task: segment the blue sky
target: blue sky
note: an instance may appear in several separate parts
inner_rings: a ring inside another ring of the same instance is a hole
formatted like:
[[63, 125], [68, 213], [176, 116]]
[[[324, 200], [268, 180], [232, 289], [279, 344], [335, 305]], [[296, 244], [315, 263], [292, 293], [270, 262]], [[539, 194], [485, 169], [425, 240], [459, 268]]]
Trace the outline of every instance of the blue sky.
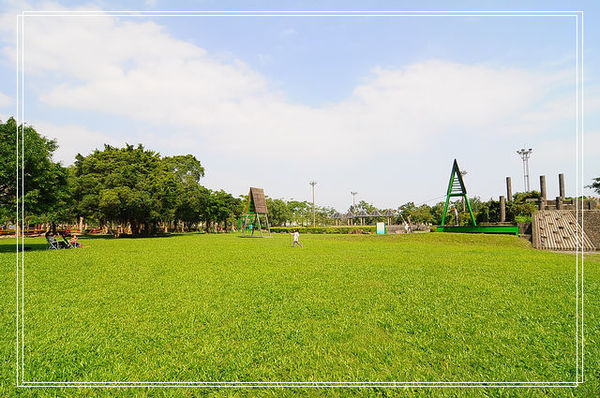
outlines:
[[[350, 191], [359, 191], [358, 197], [385, 209], [409, 201], [421, 203], [444, 194], [453, 158], [468, 172], [466, 181], [469, 193], [486, 199], [504, 194], [504, 176], [513, 176], [513, 191], [523, 190], [521, 162], [515, 151], [523, 146], [535, 148], [531, 160], [531, 187], [538, 188], [538, 175], [547, 175], [549, 197], [557, 196], [557, 173], [566, 173], [568, 194], [575, 195], [575, 18], [571, 16], [447, 17], [274, 16], [268, 17], [139, 17], [106, 15], [94, 17], [25, 17], [25, 119], [43, 134], [57, 139], [60, 146], [57, 159], [68, 165], [77, 152], [86, 153], [103, 144], [141, 143], [164, 154], [192, 153], [206, 165], [205, 185], [241, 195], [251, 186], [263, 186], [268, 196], [310, 200], [309, 180], [317, 180], [317, 203], [345, 210], [351, 202]], [[597, 49], [599, 7], [593, 3], [502, 3], [501, 10], [583, 10], [585, 14], [585, 184], [600, 174], [600, 103], [596, 70], [600, 70]], [[15, 15], [22, 10], [125, 10], [116, 2], [7, 2], [1, 10], [0, 119], [15, 114]], [[301, 3], [167, 2], [128, 2], [130, 10], [360, 10], [366, 8], [359, 3], [319, 2], [317, 9]], [[477, 2], [429, 3], [426, 10], [484, 10]], [[369, 10], [415, 10], [411, 3], [370, 3]]]

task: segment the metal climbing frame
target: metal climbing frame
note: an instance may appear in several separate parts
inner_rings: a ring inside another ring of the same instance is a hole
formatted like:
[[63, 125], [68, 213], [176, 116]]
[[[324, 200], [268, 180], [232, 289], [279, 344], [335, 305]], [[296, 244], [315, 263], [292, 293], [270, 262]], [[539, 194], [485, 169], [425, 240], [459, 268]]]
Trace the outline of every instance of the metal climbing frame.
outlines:
[[441, 226], [445, 226], [445, 221], [449, 204], [450, 198], [453, 197], [462, 197], [465, 202], [469, 212], [473, 226], [476, 226], [475, 218], [468, 198], [467, 193], [458, 164], [455, 158], [454, 161], [449, 183], [447, 193], [442, 219]]
[[[436, 228], [438, 232], [474, 233], [495, 234], [511, 234], [519, 236], [519, 229], [517, 225], [489, 225], [477, 226], [474, 215], [468, 198], [467, 193], [457, 161], [455, 158], [453, 165], [447, 192], [441, 225]], [[445, 226], [445, 222], [448, 209], [449, 203], [451, 197], [462, 197], [468, 209], [471, 219], [473, 225], [461, 226]]]

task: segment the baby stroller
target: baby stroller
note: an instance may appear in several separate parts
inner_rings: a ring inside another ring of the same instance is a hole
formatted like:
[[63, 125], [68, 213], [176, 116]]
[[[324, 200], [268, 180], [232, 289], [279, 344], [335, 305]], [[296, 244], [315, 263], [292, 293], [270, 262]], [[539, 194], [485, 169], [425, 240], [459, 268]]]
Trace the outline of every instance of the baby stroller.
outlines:
[[50, 250], [55, 249], [53, 250], [57, 250], [61, 248], [58, 241], [56, 241], [55, 237], [51, 235], [46, 235], [46, 239], [48, 244], [49, 245], [47, 249]]
[[57, 241], [54, 235], [50, 234], [46, 234], [46, 239], [49, 245], [48, 250], [55, 249], [55, 250], [62, 249], [70, 249], [75, 247], [67, 240], [66, 235], [67, 234], [60, 234], [61, 238], [62, 236], [62, 241]]

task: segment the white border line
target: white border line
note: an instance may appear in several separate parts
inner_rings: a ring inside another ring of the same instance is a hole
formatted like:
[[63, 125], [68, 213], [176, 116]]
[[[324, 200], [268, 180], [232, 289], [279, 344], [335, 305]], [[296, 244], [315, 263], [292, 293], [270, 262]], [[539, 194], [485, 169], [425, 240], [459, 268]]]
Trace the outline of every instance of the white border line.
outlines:
[[16, 39], [17, 47], [16, 74], [17, 89], [16, 92], [16, 129], [15, 133], [16, 157], [15, 169], [16, 175], [16, 215], [15, 230], [17, 231], [16, 238], [16, 279], [17, 283], [16, 290], [16, 362], [16, 377], [17, 385], [19, 385], [19, 357], [20, 353], [19, 344], [20, 341], [19, 336], [19, 290], [20, 286], [19, 275], [19, 238], [20, 234], [18, 233], [19, 213], [18, 202], [20, 190], [19, 189], [19, 148], [20, 102], [19, 82], [20, 74], [20, 36], [20, 24], [21, 16], [18, 15], [16, 19], [17, 24], [16, 28], [17, 35]]
[[[575, 123], [576, 159], [579, 159], [579, 132], [578, 128], [579, 106], [579, 99], [578, 60], [579, 33], [578, 22], [578, 18], [577, 16], [575, 26]], [[575, 342], [576, 348], [576, 381], [579, 381], [579, 288], [578, 290], [579, 282], [579, 247], [576, 247], [576, 268], [576, 282], [575, 280], [576, 288], [576, 334]], [[576, 178], [575, 185], [576, 197], [578, 197], [579, 175], [579, 165], [576, 161]], [[576, 240], [582, 247], [583, 239], [579, 239], [579, 224], [576, 222], [575, 229]], [[575, 201], [576, 215], [576, 221], [578, 220], [578, 200]]]
[[[18, 184], [22, 196], [24, 192], [24, 132], [25, 128], [24, 93], [25, 76], [24, 69], [25, 62], [24, 41], [25, 37], [24, 32], [24, 26], [25, 18], [21, 15], [20, 22], [20, 41], [21, 47], [18, 53], [20, 56], [20, 66], [22, 71], [19, 82], [20, 86], [20, 119], [21, 123], [20, 134], [20, 143], [18, 151], [20, 163], [20, 170]], [[17, 299], [18, 307], [20, 303], [19, 321], [21, 326], [20, 343], [21, 352], [19, 356], [21, 370], [20, 374], [21, 378], [21, 382], [25, 382], [24, 371], [24, 234], [24, 201], [21, 197], [20, 210], [18, 199], [17, 202], [17, 215], [20, 216], [20, 224], [17, 220], [18, 227], [16, 228], [21, 232], [20, 243], [20, 259], [21, 265], [20, 269], [21, 295], [21, 303]], [[17, 137], [19, 137], [19, 127], [17, 124]], [[17, 160], [17, 167], [19, 167], [19, 163]], [[19, 236], [17, 240], [19, 245]]]
[[[581, 15], [581, 90], [581, 134], [580, 141], [582, 150], [581, 157], [581, 165], [582, 189], [581, 193], [583, 194], [584, 166], [584, 161], [583, 163], [585, 147], [584, 146], [584, 16], [582, 10]], [[584, 257], [582, 252], [581, 263], [581, 383], [584, 382], [584, 308]], [[581, 220], [582, 236], [585, 230], [584, 225], [584, 215], [582, 210]]]
[[[278, 10], [228, 10], [214, 11], [204, 10], [200, 11], [196, 10], [181, 11], [167, 10], [147, 10], [141, 11], [129, 10], [109, 10], [105, 11], [101, 10], [68, 10], [65, 12], [74, 13], [99, 13], [103, 14], [126, 13], [143, 13], [151, 15], [155, 13], [169, 13], [173, 14], [192, 13], [221, 13], [225, 14], [254, 13], [282, 13], [286, 14], [301, 13], [308, 13], [312, 14], [317, 13], [346, 13], [350, 14], [363, 13], [378, 13], [399, 14], [422, 13], [516, 13], [583, 13], [583, 11], [571, 10], [554, 11], [526, 10], [522, 11], [506, 10], [489, 11], [485, 10], [440, 10], [436, 11], [422, 10], [405, 11], [393, 10], [341, 10], [337, 11], [317, 10], [290, 10], [286, 11]], [[42, 11], [36, 10], [23, 10], [22, 14], [53, 13], [61, 13], [65, 10], [46, 10]]]
[[49, 16], [56, 17], [104, 17], [108, 16], [117, 17], [193, 17], [199, 16], [208, 17], [301, 17], [394, 17], [576, 17], [576, 15], [568, 14], [532, 14], [526, 15], [504, 14], [496, 14], [492, 15], [486, 14], [452, 14], [448, 15], [444, 14], [369, 14], [365, 15], [355, 14], [184, 14], [180, 15], [174, 14], [154, 14], [150, 15], [140, 14], [111, 14], [107, 15], [97, 14], [80, 14], [76, 15], [68, 14], [52, 14], [48, 15], [40, 14], [36, 14], [22, 15], [29, 17], [45, 17]]
[[[19, 213], [19, 182], [21, 183], [20, 192], [24, 193], [24, 121], [21, 133], [21, 143], [19, 147], [19, 120], [24, 120], [24, 95], [25, 75], [24, 26], [25, 16], [44, 16], [77, 17], [85, 16], [168, 17], [178, 16], [233, 17], [243, 16], [258, 17], [391, 17], [499, 17], [575, 17], [576, 27], [576, 197], [583, 193], [583, 178], [579, 178], [583, 170], [583, 155], [581, 159], [581, 170], [579, 166], [579, 144], [583, 148], [583, 11], [98, 11], [40, 11], [24, 10], [17, 17], [17, 219], [16, 227], [19, 232], [19, 216], [21, 221], [20, 232], [24, 231], [24, 200]], [[17, 387], [576, 387], [583, 382], [584, 347], [583, 330], [583, 247], [576, 251], [576, 382], [570, 382], [26, 382], [24, 376], [24, 237], [17, 234]], [[579, 257], [581, 251], [581, 378], [579, 368]], [[579, 53], [579, 18], [580, 14], [582, 19], [581, 28], [581, 53]], [[581, 94], [579, 90], [579, 55], [582, 59], [581, 66]], [[21, 245], [21, 267], [19, 270], [19, 241]], [[19, 148], [21, 152], [21, 169], [19, 174]], [[21, 308], [19, 308], [19, 286], [21, 290]], [[583, 238], [583, 212], [581, 212], [582, 227], [581, 234]], [[579, 117], [581, 117], [581, 137], [579, 133]], [[576, 214], [579, 214], [579, 205], [576, 199]], [[19, 375], [19, 358], [22, 363]], [[21, 324], [21, 333], [19, 336], [19, 320]], [[581, 108], [578, 103], [581, 95]]]

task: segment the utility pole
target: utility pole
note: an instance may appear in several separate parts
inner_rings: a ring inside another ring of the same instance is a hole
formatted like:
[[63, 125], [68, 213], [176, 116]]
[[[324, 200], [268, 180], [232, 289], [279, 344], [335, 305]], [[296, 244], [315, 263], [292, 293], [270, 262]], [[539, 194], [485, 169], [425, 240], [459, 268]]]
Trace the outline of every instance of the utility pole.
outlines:
[[[465, 203], [464, 197], [462, 197], [462, 201], [463, 213], [465, 213], [466, 212]], [[463, 177], [467, 174], [467, 171], [465, 170], [461, 170], [460, 172]]]
[[316, 181], [312, 181], [309, 183], [312, 187], [312, 195], [313, 219], [313, 227], [317, 226], [316, 225], [315, 208], [315, 186], [317, 183]]
[[532, 148], [526, 149], [523, 148], [517, 151], [517, 152], [521, 157], [523, 161], [524, 183], [525, 187], [525, 191], [528, 192], [530, 191], [529, 174], [529, 158], [532, 152]]
[[353, 211], [356, 211], [356, 207], [355, 198], [358, 193], [359, 192], [351, 192], [351, 194], [353, 197]]

